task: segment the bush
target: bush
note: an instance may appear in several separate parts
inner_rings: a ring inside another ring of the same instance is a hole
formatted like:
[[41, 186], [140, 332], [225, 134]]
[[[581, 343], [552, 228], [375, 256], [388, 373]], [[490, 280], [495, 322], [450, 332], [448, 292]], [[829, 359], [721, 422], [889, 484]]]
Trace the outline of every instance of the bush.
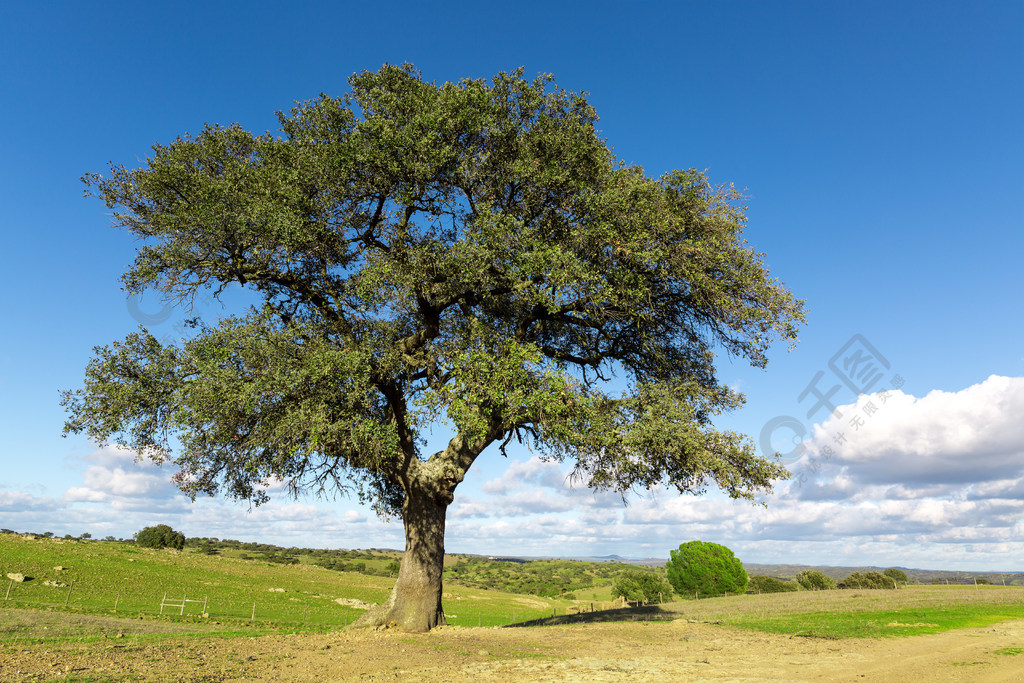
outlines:
[[841, 589], [890, 589], [894, 588], [892, 580], [888, 577], [876, 571], [863, 573], [855, 572], [851, 574], [837, 584], [837, 587]]
[[292, 557], [282, 553], [265, 553], [260, 559], [273, 563], [290, 565], [293, 564], [299, 564], [298, 558]]
[[679, 545], [679, 549], [671, 551], [671, 558], [667, 564], [668, 581], [677, 593], [686, 597], [695, 593], [706, 595], [741, 594], [745, 592], [748, 584], [748, 577], [741, 562], [728, 547], [713, 543], [698, 541], [693, 541]]
[[179, 532], [174, 531], [169, 525], [160, 524], [152, 527], [145, 527], [135, 535], [136, 544], [140, 546], [157, 549], [166, 548], [172, 548], [180, 550], [185, 546], [185, 536]]
[[666, 596], [671, 598], [674, 588], [660, 575], [650, 571], [632, 570], [625, 570], [613, 580], [612, 595], [616, 597], [622, 597], [629, 602], [662, 602]]
[[759, 593], [770, 593], [793, 592], [799, 589], [798, 584], [792, 581], [785, 581], [774, 577], [766, 576], [750, 576], [748, 586], [748, 591], [753, 591]]
[[901, 570], [893, 568], [884, 570], [883, 575], [890, 578], [898, 584], [906, 585], [910, 582], [905, 572]]
[[829, 590], [836, 588], [836, 583], [833, 578], [817, 570], [805, 570], [797, 574], [796, 579], [800, 586], [807, 590]]

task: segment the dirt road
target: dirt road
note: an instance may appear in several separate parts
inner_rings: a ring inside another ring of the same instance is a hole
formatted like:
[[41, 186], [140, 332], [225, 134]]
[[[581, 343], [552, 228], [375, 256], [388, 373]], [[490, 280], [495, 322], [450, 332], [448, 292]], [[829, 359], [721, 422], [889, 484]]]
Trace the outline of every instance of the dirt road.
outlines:
[[689, 680], [772, 681], [856, 680], [867, 681], [1024, 681], [1024, 621], [1006, 622], [989, 627], [906, 638], [840, 641], [770, 635], [718, 625], [680, 621], [657, 623], [601, 623], [521, 629], [442, 628], [421, 636], [389, 631], [261, 636], [162, 638], [120, 632], [86, 643], [10, 643], [0, 646], [0, 681], [74, 680], [239, 681], [277, 680], [292, 681], [588, 681], [685, 681]]

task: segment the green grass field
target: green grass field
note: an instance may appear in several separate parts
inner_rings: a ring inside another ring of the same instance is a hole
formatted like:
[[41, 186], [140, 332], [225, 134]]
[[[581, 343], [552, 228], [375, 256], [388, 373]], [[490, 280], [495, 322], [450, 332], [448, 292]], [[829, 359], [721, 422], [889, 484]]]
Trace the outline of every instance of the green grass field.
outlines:
[[716, 621], [744, 628], [796, 636], [831, 638], [869, 637], [874, 638], [928, 634], [961, 628], [978, 627], [1012, 619], [1024, 619], [1024, 588], [995, 586], [911, 586], [898, 590], [838, 590], [737, 596], [666, 605], [673, 617], [707, 621]]

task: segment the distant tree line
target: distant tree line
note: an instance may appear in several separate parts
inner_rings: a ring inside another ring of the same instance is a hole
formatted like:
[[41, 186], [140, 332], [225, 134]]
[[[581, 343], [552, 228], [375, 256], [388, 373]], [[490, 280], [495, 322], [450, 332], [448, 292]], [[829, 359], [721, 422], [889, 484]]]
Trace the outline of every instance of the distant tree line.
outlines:
[[904, 571], [893, 568], [883, 571], [853, 572], [843, 579], [837, 582], [831, 577], [817, 570], [805, 570], [797, 574], [795, 581], [766, 576], [751, 576], [747, 592], [764, 593], [787, 592], [801, 590], [860, 589], [892, 589], [907, 585], [910, 581]]
[[591, 588], [598, 582], [606, 584], [623, 569], [623, 565], [559, 560], [513, 561], [492, 559], [474, 556], [465, 556], [456, 563], [445, 568], [443, 577], [444, 581], [453, 581], [465, 586], [547, 597], [561, 596], [571, 598], [574, 591]]

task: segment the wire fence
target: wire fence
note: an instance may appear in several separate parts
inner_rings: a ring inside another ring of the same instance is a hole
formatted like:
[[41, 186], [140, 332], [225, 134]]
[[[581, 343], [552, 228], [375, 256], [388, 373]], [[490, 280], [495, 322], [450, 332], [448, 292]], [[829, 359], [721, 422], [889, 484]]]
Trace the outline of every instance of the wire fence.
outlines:
[[115, 615], [125, 617], [146, 617], [191, 620], [248, 622], [281, 626], [336, 627], [348, 625], [364, 611], [351, 606], [336, 603], [333, 599], [317, 596], [294, 597], [281, 593], [271, 593], [264, 599], [233, 599], [222, 594], [188, 594], [184, 592], [154, 592], [131, 590], [111, 592], [93, 590], [80, 584], [21, 582], [9, 580], [0, 607], [18, 607]]

